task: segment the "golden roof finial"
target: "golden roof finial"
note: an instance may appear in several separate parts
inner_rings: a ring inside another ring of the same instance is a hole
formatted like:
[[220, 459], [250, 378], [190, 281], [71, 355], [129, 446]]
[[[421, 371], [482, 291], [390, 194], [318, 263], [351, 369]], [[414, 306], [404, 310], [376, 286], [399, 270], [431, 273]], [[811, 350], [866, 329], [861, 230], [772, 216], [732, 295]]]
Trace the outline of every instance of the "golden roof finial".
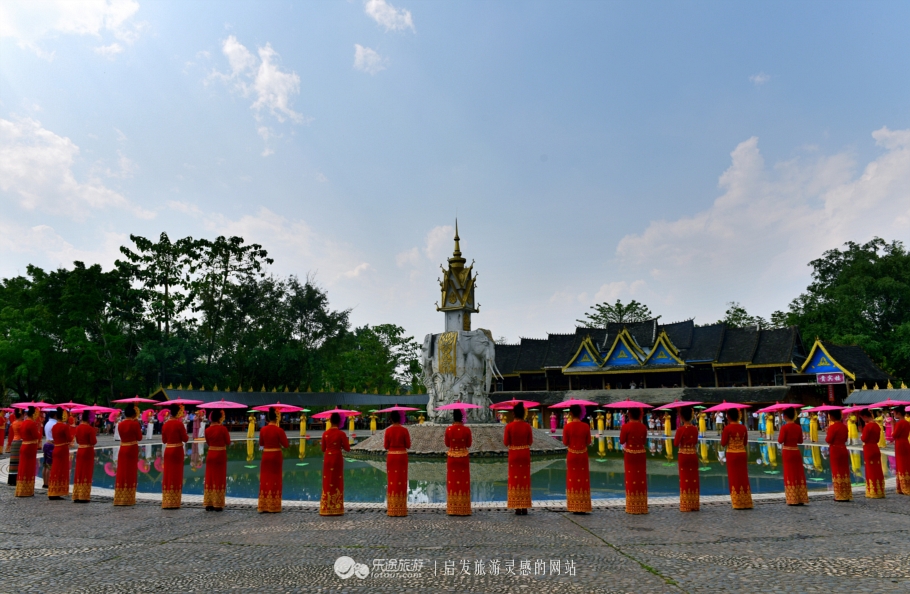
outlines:
[[466, 259], [462, 257], [462, 253], [460, 250], [460, 238], [458, 232], [458, 222], [456, 217], [456, 224], [454, 240], [455, 245], [452, 257], [448, 259], [450, 270], [455, 269], [459, 270], [463, 269], [466, 262]]
[[455, 236], [454, 235], [455, 246], [453, 255], [457, 257], [461, 257], [460, 244], [460, 238], [458, 232], [458, 222], [456, 217]]

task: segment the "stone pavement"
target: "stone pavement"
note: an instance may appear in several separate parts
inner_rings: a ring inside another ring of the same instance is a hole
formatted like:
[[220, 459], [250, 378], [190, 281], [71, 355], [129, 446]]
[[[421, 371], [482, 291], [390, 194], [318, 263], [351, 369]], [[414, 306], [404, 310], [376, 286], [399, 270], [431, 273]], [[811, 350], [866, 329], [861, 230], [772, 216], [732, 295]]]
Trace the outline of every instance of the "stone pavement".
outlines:
[[[819, 497], [806, 507], [789, 507], [780, 502], [759, 502], [753, 511], [735, 511], [726, 503], [703, 504], [701, 512], [682, 514], [673, 506], [652, 506], [649, 516], [631, 516], [614, 507], [583, 516], [536, 509], [523, 518], [504, 511], [478, 511], [472, 517], [450, 518], [441, 510], [419, 510], [404, 518], [390, 518], [377, 511], [357, 510], [340, 517], [320, 517], [312, 510], [293, 508], [281, 514], [258, 514], [249, 508], [228, 509], [220, 514], [195, 507], [164, 511], [155, 503], [142, 503], [130, 508], [116, 508], [101, 498], [87, 505], [48, 501], [44, 496], [16, 500], [11, 488], [0, 485], [0, 592], [327, 592], [539, 592], [558, 593], [775, 592], [910, 592], [910, 499], [889, 489], [887, 499], [838, 503]], [[341, 555], [367, 566], [370, 576], [341, 579], [332, 568]], [[406, 560], [405, 573], [383, 561]], [[414, 560], [424, 560], [419, 571]]]

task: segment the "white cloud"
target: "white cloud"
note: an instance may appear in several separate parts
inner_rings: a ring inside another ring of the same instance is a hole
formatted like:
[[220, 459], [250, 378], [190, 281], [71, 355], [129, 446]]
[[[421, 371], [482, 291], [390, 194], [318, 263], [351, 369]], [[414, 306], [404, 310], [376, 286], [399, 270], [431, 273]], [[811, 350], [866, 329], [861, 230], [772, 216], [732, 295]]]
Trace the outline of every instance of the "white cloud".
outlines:
[[[0, 190], [17, 197], [20, 206], [28, 210], [38, 210], [83, 219], [94, 210], [114, 207], [131, 211], [140, 218], [153, 218], [155, 214], [130, 203], [122, 194], [107, 187], [96, 175], [90, 174], [85, 181], [79, 181], [73, 171], [80, 148], [68, 138], [59, 136], [41, 126], [40, 122], [28, 118], [15, 121], [0, 119]], [[132, 163], [127, 159], [120, 162], [122, 172], [132, 172]]]
[[396, 31], [408, 29], [415, 31], [411, 13], [405, 9], [397, 9], [383, 0], [366, 0], [365, 5], [365, 13], [376, 22], [388, 31]]
[[752, 75], [749, 78], [750, 81], [757, 86], [760, 86], [769, 81], [771, 77], [767, 74], [761, 71], [760, 73]]
[[647, 290], [666, 305], [680, 304], [674, 315], [689, 315], [711, 303], [710, 311], [701, 310], [707, 317], [720, 315], [724, 302], [737, 299], [762, 316], [786, 307], [790, 299], [805, 289], [808, 282], [808, 261], [820, 257], [825, 250], [841, 247], [845, 241], [863, 242], [874, 236], [910, 241], [910, 130], [881, 129], [871, 135], [884, 152], [857, 172], [854, 160], [847, 154], [790, 160], [767, 168], [754, 137], [739, 144], [731, 154], [732, 164], [718, 180], [722, 193], [705, 211], [672, 221], [654, 221], [640, 234], [626, 235], [617, 246], [618, 261], [634, 275], [645, 269], [651, 272]]
[[354, 68], [367, 73], [373, 75], [386, 68], [388, 60], [369, 47], [362, 46], [359, 44], [355, 44]]
[[[139, 9], [139, 3], [134, 0], [82, 0], [78, 2], [67, 0], [49, 0], [16, 3], [12, 2], [0, 3], [0, 37], [14, 38], [20, 47], [29, 48], [42, 58], [53, 59], [54, 52], [44, 50], [39, 43], [60, 34], [91, 36], [102, 40], [107, 34], [128, 45], [136, 40], [146, 24], [132, 20]], [[109, 58], [123, 50], [119, 44], [113, 43], [94, 49], [98, 53]]]
[[442, 261], [451, 255], [454, 244], [454, 227], [449, 224], [444, 226], [436, 226], [427, 233], [424, 252], [431, 261]]
[[420, 262], [420, 253], [417, 247], [414, 247], [409, 250], [400, 253], [396, 255], [396, 262], [397, 266], [402, 268], [415, 265]]
[[[79, 249], [59, 235], [55, 229], [47, 225], [28, 227], [0, 219], [0, 253], [13, 254], [25, 254], [31, 263], [46, 268], [71, 267], [74, 261], [82, 261], [88, 265], [99, 263], [106, 269], [110, 268], [120, 256], [119, 246], [128, 244], [128, 235], [109, 232], [99, 232], [92, 243], [93, 249]], [[16, 269], [7, 258], [0, 265], [0, 276], [5, 278], [26, 273], [25, 269]]]
[[365, 262], [359, 264], [354, 268], [341, 274], [346, 278], [355, 278], [359, 276], [370, 268], [370, 264]]
[[612, 302], [618, 299], [623, 298], [631, 299], [638, 295], [645, 286], [645, 281], [638, 279], [630, 283], [625, 281], [619, 281], [606, 283], [601, 286], [595, 295], [595, 301], [599, 303], [606, 302]]

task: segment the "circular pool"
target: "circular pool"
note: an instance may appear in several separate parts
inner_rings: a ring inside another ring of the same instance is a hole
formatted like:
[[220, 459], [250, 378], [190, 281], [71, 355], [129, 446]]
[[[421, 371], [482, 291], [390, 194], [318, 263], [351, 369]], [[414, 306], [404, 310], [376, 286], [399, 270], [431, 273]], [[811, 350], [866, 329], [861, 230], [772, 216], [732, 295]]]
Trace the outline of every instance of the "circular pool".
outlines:
[[[321, 496], [322, 458], [318, 439], [291, 439], [291, 447], [284, 449], [284, 475], [283, 496], [284, 500], [318, 502]], [[622, 453], [617, 437], [597, 437], [589, 449], [592, 499], [624, 498]], [[386, 479], [383, 460], [346, 458], [344, 476], [346, 502], [381, 503], [385, 501]], [[228, 447], [227, 497], [258, 498], [260, 449], [256, 441], [240, 441]], [[446, 499], [446, 458], [412, 458], [409, 467], [409, 503], [444, 503]], [[649, 439], [648, 470], [649, 496], [670, 497], [679, 495], [676, 451], [670, 439]], [[784, 491], [781, 455], [779, 445], [756, 442], [748, 445], [750, 483], [753, 493], [780, 493]], [[479, 458], [471, 462], [473, 503], [496, 503], [506, 501], [507, 481], [507, 460]], [[532, 493], [535, 501], [565, 500], [565, 459], [550, 457], [532, 460]], [[729, 494], [723, 451], [716, 440], [703, 440], [699, 445], [702, 496]], [[831, 490], [832, 485], [827, 446], [802, 446], [803, 462], [810, 492]], [[163, 446], [158, 445], [140, 445], [138, 492], [160, 493]], [[205, 443], [187, 444], [183, 493], [202, 495], [204, 486]], [[113, 489], [117, 448], [99, 448], [96, 452], [94, 486]], [[861, 452], [851, 451], [852, 481], [863, 483], [863, 462]], [[893, 457], [882, 457], [886, 477], [895, 475]]]

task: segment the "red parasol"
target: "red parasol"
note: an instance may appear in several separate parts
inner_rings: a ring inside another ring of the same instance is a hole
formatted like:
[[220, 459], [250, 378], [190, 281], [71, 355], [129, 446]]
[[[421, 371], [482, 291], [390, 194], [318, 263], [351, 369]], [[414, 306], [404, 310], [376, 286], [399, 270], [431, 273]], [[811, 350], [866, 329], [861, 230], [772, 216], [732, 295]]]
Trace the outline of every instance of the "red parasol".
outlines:
[[539, 402], [524, 400], [513, 399], [489, 405], [491, 410], [510, 410], [520, 403], [524, 405], [525, 409], [529, 409], [536, 406], [540, 406]]
[[553, 409], [557, 409], [568, 408], [573, 405], [588, 406], [598, 406], [598, 403], [592, 401], [577, 399], [570, 399], [550, 406], [547, 408]]
[[158, 401], [151, 399], [145, 398], [141, 398], [137, 396], [134, 397], [116, 400], [112, 401], [112, 403], [119, 403], [117, 404], [126, 403], [157, 403]]
[[300, 412], [304, 408], [291, 405], [283, 404], [279, 403], [264, 405], [253, 407], [253, 410], [264, 412], [268, 412], [272, 408], [276, 408], [281, 413], [285, 413]]
[[476, 409], [483, 408], [479, 405], [474, 404], [457, 402], [434, 408], [437, 410], [457, 410]]
[[247, 405], [242, 404], [234, 402], [228, 401], [222, 399], [222, 400], [214, 402], [208, 402], [200, 405], [196, 408], [203, 409], [239, 409], [241, 408], [246, 409]]
[[[326, 411], [312, 415], [312, 418], [319, 419], [325, 419], [330, 417], [332, 413], [337, 413], [343, 416], [357, 416], [362, 414], [358, 411], [341, 409], [336, 407], [337, 408], [327, 411]], [[410, 410], [416, 410], [415, 408]], [[376, 412], [382, 412], [381, 410]]]
[[807, 412], [823, 412], [837, 410], [843, 410], [844, 407], [832, 405], [824, 405], [816, 407], [807, 410]]
[[667, 404], [657, 408], [656, 410], [660, 410], [680, 408], [702, 404], [700, 401], [674, 401], [674, 402]]
[[604, 406], [604, 408], [619, 409], [625, 409], [636, 408], [649, 409], [654, 407], [640, 402], [629, 400], [625, 400], [619, 402], [611, 403]]
[[703, 412], [707, 413], [712, 412], [721, 412], [733, 409], [747, 409], [751, 407], [745, 404], [737, 403], [728, 403], [725, 401], [722, 403], [706, 409]]
[[200, 400], [196, 400], [179, 398], [180, 399], [169, 400], [164, 402], [150, 401], [155, 402], [155, 406], [161, 406], [180, 405], [189, 406], [201, 404], [204, 402]]

